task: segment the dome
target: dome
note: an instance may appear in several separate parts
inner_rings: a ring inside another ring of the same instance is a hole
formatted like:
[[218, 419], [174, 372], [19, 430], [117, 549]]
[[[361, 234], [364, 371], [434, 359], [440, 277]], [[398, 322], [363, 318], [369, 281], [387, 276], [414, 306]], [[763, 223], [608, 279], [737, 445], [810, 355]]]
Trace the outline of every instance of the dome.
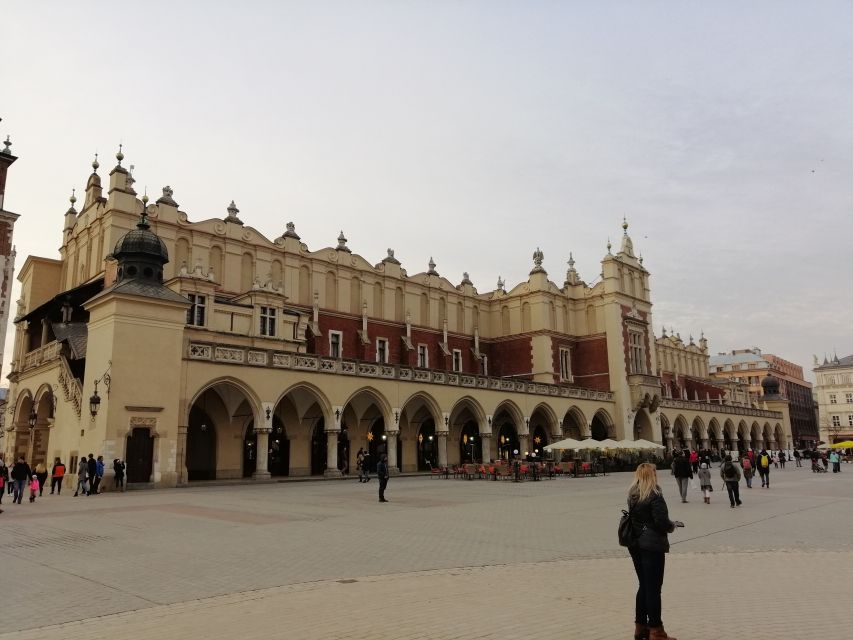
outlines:
[[161, 265], [166, 264], [169, 260], [167, 247], [161, 238], [149, 230], [147, 222], [140, 222], [137, 229], [131, 230], [118, 240], [113, 251], [113, 256], [118, 260], [131, 255], [135, 257], [145, 256], [156, 261]]
[[780, 385], [779, 380], [769, 375], [761, 379], [761, 383], [763, 390], [763, 394], [766, 396], [770, 396], [779, 395]]

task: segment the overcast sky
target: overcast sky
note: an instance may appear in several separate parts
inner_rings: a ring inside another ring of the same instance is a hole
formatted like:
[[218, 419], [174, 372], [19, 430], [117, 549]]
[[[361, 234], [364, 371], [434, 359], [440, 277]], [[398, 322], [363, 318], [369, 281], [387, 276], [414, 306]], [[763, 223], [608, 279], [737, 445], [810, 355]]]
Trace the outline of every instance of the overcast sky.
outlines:
[[562, 285], [570, 250], [585, 281], [597, 280], [608, 237], [618, 246], [622, 215], [651, 275], [655, 330], [672, 326], [684, 337], [705, 330], [713, 353], [756, 345], [811, 369], [813, 353], [853, 354], [853, 251], [853, 3], [824, 1], [518, 2], [147, 2], [60, 3], [4, 2], [0, 10], [0, 134], [11, 136], [18, 161], [9, 172], [5, 207], [22, 215], [14, 230], [20, 268], [29, 253], [56, 258], [71, 187], [82, 191], [96, 150], [105, 176], [120, 140], [138, 183], [156, 197], [167, 183], [191, 220], [222, 216], [233, 198], [243, 221], [274, 239], [291, 219], [311, 250], [331, 245], [343, 229], [353, 250], [376, 264], [392, 246], [410, 275], [424, 270], [431, 255], [440, 273], [457, 283], [466, 270], [481, 293], [493, 289], [500, 274], [511, 286], [527, 278], [538, 245], [552, 280]]

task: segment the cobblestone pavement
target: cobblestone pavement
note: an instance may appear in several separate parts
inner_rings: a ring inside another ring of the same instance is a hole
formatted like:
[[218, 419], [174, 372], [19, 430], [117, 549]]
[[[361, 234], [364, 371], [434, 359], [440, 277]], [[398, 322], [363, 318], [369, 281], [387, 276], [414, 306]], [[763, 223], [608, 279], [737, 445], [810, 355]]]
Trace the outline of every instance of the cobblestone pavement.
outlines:
[[[520, 483], [394, 477], [388, 489], [389, 504], [377, 503], [377, 482], [316, 482], [192, 488], [85, 497], [45, 496], [33, 504], [12, 505], [6, 496], [0, 518], [0, 574], [6, 587], [0, 607], [0, 639], [131, 638], [447, 638], [631, 638], [635, 578], [625, 551], [616, 545], [616, 526], [629, 475], [619, 474], [606, 477]], [[669, 630], [682, 639], [718, 638], [726, 627], [750, 638], [843, 637], [849, 623], [842, 599], [850, 593], [853, 570], [853, 466], [839, 474], [820, 474], [792, 467], [771, 473], [772, 489], [743, 489], [744, 507], [732, 510], [719, 488], [708, 506], [695, 491], [688, 505], [677, 502], [675, 482], [669, 476], [661, 477], [672, 515], [688, 525], [673, 535], [664, 588], [664, 618]]]

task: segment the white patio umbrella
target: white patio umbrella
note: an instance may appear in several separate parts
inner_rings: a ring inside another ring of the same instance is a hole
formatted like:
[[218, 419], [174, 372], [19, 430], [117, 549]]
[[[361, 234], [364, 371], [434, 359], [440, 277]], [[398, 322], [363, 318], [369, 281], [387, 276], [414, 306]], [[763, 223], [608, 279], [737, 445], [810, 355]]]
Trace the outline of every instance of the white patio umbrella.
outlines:
[[591, 450], [614, 449], [619, 448], [619, 443], [610, 439], [606, 439], [600, 441], [590, 438], [580, 442], [576, 449], [579, 450]]
[[567, 438], [562, 440], [561, 440], [545, 446], [543, 450], [550, 451], [569, 450], [576, 449], [582, 442], [571, 438]]
[[643, 439], [631, 440], [620, 440], [620, 444], [623, 448], [630, 449], [640, 449], [644, 450], [657, 449], [664, 449], [665, 446], [654, 442]]

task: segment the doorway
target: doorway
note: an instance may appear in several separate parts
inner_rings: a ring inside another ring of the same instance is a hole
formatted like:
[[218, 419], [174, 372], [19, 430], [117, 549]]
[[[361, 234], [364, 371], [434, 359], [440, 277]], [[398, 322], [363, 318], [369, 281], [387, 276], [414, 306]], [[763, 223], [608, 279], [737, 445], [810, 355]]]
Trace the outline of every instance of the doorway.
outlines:
[[150, 483], [153, 466], [153, 457], [154, 439], [151, 435], [149, 428], [138, 428], [134, 428], [127, 437], [125, 458], [127, 483]]

